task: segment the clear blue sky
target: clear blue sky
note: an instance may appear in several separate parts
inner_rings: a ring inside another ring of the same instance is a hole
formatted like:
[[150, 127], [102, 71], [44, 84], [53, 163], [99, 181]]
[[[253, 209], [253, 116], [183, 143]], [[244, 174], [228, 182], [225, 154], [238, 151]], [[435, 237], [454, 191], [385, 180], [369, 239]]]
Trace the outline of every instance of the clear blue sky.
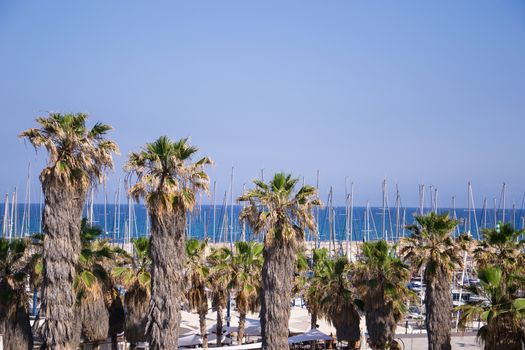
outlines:
[[325, 201], [329, 185], [333, 185], [338, 203], [342, 203], [345, 175], [355, 182], [357, 203], [381, 204], [381, 182], [386, 176], [392, 189], [397, 182], [405, 205], [415, 205], [418, 198], [418, 182], [438, 187], [441, 207], [450, 205], [452, 195], [458, 195], [458, 205], [465, 205], [467, 180], [472, 180], [478, 207], [483, 196], [499, 196], [502, 181], [508, 183], [509, 201], [520, 205], [525, 189], [525, 2], [516, 0], [484, 1], [176, 1], [0, 1], [0, 139], [1, 153], [0, 194], [24, 184], [28, 161], [33, 161], [33, 177], [42, 165], [43, 151], [38, 156], [16, 136], [20, 130], [33, 126], [35, 117], [47, 110], [90, 113], [93, 118], [115, 126], [112, 135], [122, 148], [115, 173], [110, 174], [110, 193], [119, 177], [126, 153], [163, 134], [175, 138], [190, 136], [193, 143], [217, 162], [210, 174], [218, 183], [218, 198], [228, 188], [231, 165], [235, 166], [236, 193], [264, 168], [267, 175], [278, 170], [290, 171], [314, 183], [316, 168], [321, 170], [321, 195]]

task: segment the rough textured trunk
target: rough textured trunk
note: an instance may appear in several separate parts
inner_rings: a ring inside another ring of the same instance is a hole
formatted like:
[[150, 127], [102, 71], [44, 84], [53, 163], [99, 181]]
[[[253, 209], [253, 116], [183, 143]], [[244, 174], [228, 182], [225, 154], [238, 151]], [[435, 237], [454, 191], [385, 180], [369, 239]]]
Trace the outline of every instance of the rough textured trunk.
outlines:
[[125, 315], [122, 300], [116, 289], [114, 289], [111, 294], [110, 304], [108, 309], [109, 313], [109, 334], [111, 338], [111, 346], [112, 350], [118, 350], [118, 335], [124, 331], [125, 323]]
[[157, 212], [154, 208], [150, 208], [151, 228], [151, 235], [150, 255], [152, 260], [151, 283], [151, 298], [148, 313], [148, 320], [147, 331], [150, 338], [150, 350], [174, 350], [178, 348], [179, 329], [181, 313], [181, 301], [185, 291], [182, 275], [185, 258], [185, 239], [186, 217], [183, 209], [177, 206], [170, 212]]
[[3, 334], [3, 344], [5, 350], [28, 350], [33, 348], [33, 337], [30, 322], [27, 298], [23, 291], [18, 294], [9, 286], [5, 283], [1, 283], [0, 288], [0, 295], [3, 296], [8, 293], [13, 295], [13, 299], [7, 304], [0, 302], [0, 315], [1, 325], [0, 330]]
[[126, 314], [125, 319], [125, 338], [134, 347], [137, 343], [147, 341], [146, 331], [147, 319], [147, 315], [150, 299], [149, 294], [145, 288], [136, 283], [127, 290], [124, 299], [125, 310]]
[[239, 315], [239, 320], [238, 335], [237, 340], [238, 344], [243, 344], [244, 339], [245, 335], [246, 314], [246, 311], [242, 310], [240, 310]]
[[346, 303], [341, 305], [335, 310], [331, 310], [330, 313], [329, 318], [336, 330], [336, 336], [339, 341], [347, 341], [350, 345], [350, 349], [354, 349], [361, 339], [360, 322], [360, 316], [353, 304], [353, 300], [351, 300]]
[[499, 316], [498, 316], [491, 320], [490, 324], [483, 326], [481, 330], [484, 335], [482, 338], [484, 344], [483, 345], [484, 350], [500, 349], [509, 350], [522, 350], [523, 348], [525, 338], [523, 322], [513, 317], [512, 314], [504, 314]]
[[79, 307], [79, 315], [81, 322], [81, 330], [84, 341], [96, 343], [107, 339], [109, 331], [109, 313], [103, 298], [102, 291], [98, 289], [87, 295], [83, 298]]
[[391, 333], [391, 323], [393, 318], [393, 314], [387, 304], [384, 307], [376, 308], [365, 313], [366, 323], [369, 336], [369, 346], [374, 350], [381, 350], [386, 349], [387, 345], [393, 340], [394, 334]]
[[297, 247], [295, 241], [285, 242], [275, 236], [269, 246], [265, 246], [264, 251], [264, 261], [262, 273], [262, 295], [261, 316], [262, 348], [265, 350], [280, 350], [289, 348], [288, 341], [289, 332], [288, 327], [290, 308], [294, 278], [294, 271]]
[[448, 276], [443, 267], [438, 266], [434, 276], [429, 276], [429, 272], [425, 271], [425, 281], [427, 285], [425, 298], [426, 318], [426, 326], [429, 346], [428, 347], [429, 350], [451, 350], [451, 324], [452, 320], [451, 315], [452, 305], [450, 283]]
[[80, 335], [80, 326], [75, 307], [76, 298], [73, 289], [73, 283], [76, 273], [75, 267], [77, 263], [80, 250], [80, 230], [82, 211], [87, 192], [76, 184], [68, 185], [54, 178], [42, 178], [42, 184], [45, 200], [43, 215], [43, 230], [45, 234], [43, 254], [44, 267], [43, 274], [42, 299], [42, 310], [45, 320], [43, 331], [44, 348], [56, 350], [65, 350], [76, 349], [79, 343]]
[[318, 315], [317, 317], [317, 312], [312, 312], [310, 316], [311, 316], [311, 329], [316, 329], [317, 327], [317, 321]]
[[370, 288], [367, 292], [365, 299], [365, 316], [367, 328], [369, 336], [369, 346], [374, 350], [381, 350], [386, 349], [387, 345], [391, 343], [395, 335], [392, 331], [395, 326], [395, 320], [393, 307], [391, 302], [386, 301], [384, 294], [383, 287], [374, 288]]
[[216, 323], [217, 347], [220, 347], [222, 344], [223, 323], [223, 309], [222, 305], [216, 305], [216, 313], [217, 321]]
[[[311, 316], [311, 324], [310, 328], [313, 329], [317, 329], [317, 320], [318, 316], [317, 315], [317, 311], [313, 311], [312, 309], [310, 316]], [[316, 341], [312, 341], [311, 343], [310, 341], [310, 348], [314, 350], [317, 342]]]
[[200, 332], [202, 340], [202, 347], [204, 348], [208, 348], [208, 337], [206, 323], [206, 317], [208, 309], [208, 304], [206, 300], [205, 299], [200, 306], [198, 311], [199, 315], [199, 320]]

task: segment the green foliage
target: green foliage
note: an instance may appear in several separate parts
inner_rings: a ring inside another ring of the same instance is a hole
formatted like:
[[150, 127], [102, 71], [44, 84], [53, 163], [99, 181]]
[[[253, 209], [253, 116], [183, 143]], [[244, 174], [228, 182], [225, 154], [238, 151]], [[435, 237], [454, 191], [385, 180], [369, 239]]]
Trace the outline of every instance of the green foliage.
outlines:
[[35, 120], [41, 127], [29, 129], [20, 133], [19, 137], [26, 138], [36, 148], [45, 147], [49, 154], [48, 165], [41, 174], [42, 178], [54, 178], [59, 179], [67, 186], [79, 186], [84, 189], [97, 180], [102, 180], [104, 171], [113, 166], [112, 153], [118, 153], [118, 146], [112, 141], [108, 140], [104, 137], [112, 127], [98, 122], [89, 130], [86, 125], [88, 115], [83, 113], [71, 114], [51, 113], [45, 117], [39, 117]]
[[178, 207], [184, 210], [191, 210], [195, 205], [197, 192], [201, 190], [208, 191], [209, 177], [204, 171], [204, 166], [212, 164], [212, 160], [206, 156], [192, 164], [191, 157], [199, 150], [195, 147], [189, 146], [187, 137], [174, 142], [164, 135], [152, 143], [147, 143], [141, 152], [130, 153], [126, 168], [130, 179], [136, 175], [136, 183], [130, 188], [129, 193], [137, 199], [144, 198], [147, 206], [151, 209], [161, 213], [166, 211], [171, 212], [174, 207]]
[[77, 272], [73, 284], [74, 289], [77, 294], [77, 303], [80, 303], [85, 296], [90, 293], [97, 293], [102, 289], [108, 289], [112, 283], [111, 278], [111, 274], [109, 273], [120, 260], [128, 259], [126, 252], [119, 248], [111, 245], [107, 239], [101, 239], [100, 237], [103, 231], [98, 227], [88, 224], [85, 218], [81, 222], [81, 248], [78, 263], [76, 268]]
[[244, 193], [238, 200], [242, 202], [248, 202], [247, 206], [243, 209], [240, 215], [240, 220], [247, 222], [255, 233], [265, 232], [265, 241], [270, 244], [274, 238], [286, 241], [304, 238], [304, 231], [308, 229], [313, 232], [317, 232], [312, 209], [322, 204], [317, 196], [317, 191], [313, 186], [303, 185], [294, 195], [294, 190], [298, 181], [289, 174], [281, 173], [276, 173], [271, 181], [267, 184], [260, 180], [254, 180], [255, 188]]
[[206, 263], [206, 256], [207, 240], [200, 241], [196, 239], [190, 239], [186, 241], [186, 257], [187, 261], [186, 266], [186, 272], [185, 276], [188, 289], [187, 297], [190, 309], [195, 309], [203, 313], [207, 312], [207, 296], [205, 290], [207, 279], [209, 275], [209, 269]]
[[117, 266], [113, 267], [111, 274], [118, 282], [123, 284], [127, 289], [136, 283], [137, 283], [144, 288], [149, 291], [151, 278], [150, 271], [151, 260], [149, 256], [149, 246], [150, 240], [147, 236], [138, 238], [132, 239], [133, 249], [133, 256], [124, 260]]
[[4, 238], [0, 238], [0, 282], [3, 286], [0, 289], [0, 302], [4, 305], [8, 305], [13, 302], [16, 294], [26, 292], [23, 284], [25, 277], [27, 277], [29, 273], [29, 260], [26, 253], [28, 245], [28, 241], [24, 239], [17, 239], [9, 240]]
[[464, 235], [457, 238], [453, 238], [452, 234], [458, 223], [457, 220], [450, 219], [448, 214], [439, 215], [433, 212], [429, 214], [415, 217], [416, 223], [407, 227], [412, 233], [411, 237], [404, 239], [401, 244], [401, 255], [404, 260], [408, 262], [418, 271], [425, 265], [425, 277], [427, 281], [434, 278], [437, 272], [442, 268], [451, 276], [454, 270], [462, 267], [463, 262], [461, 252], [465, 250], [469, 238]]
[[478, 272], [478, 277], [480, 281], [480, 286], [470, 286], [470, 291], [482, 297], [480, 301], [473, 301], [455, 308], [461, 312], [459, 326], [463, 329], [467, 326], [469, 322], [473, 322], [479, 318], [486, 323], [478, 332], [478, 338], [489, 348], [498, 348], [504, 345], [517, 344], [523, 344], [525, 340], [525, 336], [523, 331], [525, 316], [525, 299], [517, 297], [516, 291], [512, 292], [508, 285], [513, 283], [514, 274], [509, 275], [510, 281], [503, 279], [503, 270], [499, 267], [482, 267]]

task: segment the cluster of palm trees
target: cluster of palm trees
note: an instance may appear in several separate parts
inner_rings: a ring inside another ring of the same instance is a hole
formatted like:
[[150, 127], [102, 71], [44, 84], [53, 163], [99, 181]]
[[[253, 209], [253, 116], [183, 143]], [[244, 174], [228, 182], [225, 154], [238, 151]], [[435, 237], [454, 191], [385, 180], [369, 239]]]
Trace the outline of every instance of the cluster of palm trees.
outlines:
[[[174, 142], [165, 136], [130, 154], [126, 166], [130, 195], [146, 204], [151, 224], [151, 237], [133, 240], [133, 253], [129, 254], [101, 237], [101, 231], [82, 220], [82, 211], [88, 190], [104, 180], [105, 172], [113, 166], [113, 155], [119, 151], [117, 145], [106, 137], [111, 126], [99, 123], [90, 128], [86, 127], [87, 115], [51, 113], [36, 120], [40, 126], [20, 133], [36, 148], [46, 148], [48, 161], [40, 176], [44, 195], [43, 234], [20, 240], [0, 240], [0, 321], [8, 349], [32, 348], [32, 341], [26, 288], [40, 289], [43, 326], [39, 331], [44, 349], [76, 349], [82, 339], [96, 344], [110, 336], [116, 346], [117, 335], [123, 331], [131, 345], [147, 340], [151, 349], [177, 349], [182, 305], [198, 313], [203, 345], [208, 346], [206, 318], [211, 302], [217, 314], [216, 332], [218, 346], [222, 340], [224, 312], [231, 295], [239, 312], [238, 342], [243, 343], [247, 313], [260, 310], [262, 349], [288, 349], [288, 323], [293, 295], [299, 295], [306, 301], [313, 329], [322, 317], [336, 328], [338, 340], [345, 341], [350, 349], [358, 347], [361, 339], [360, 318], [364, 313], [371, 349], [396, 349], [395, 330], [413, 296], [407, 286], [412, 275], [421, 273], [426, 287], [425, 296], [426, 326], [430, 349], [449, 350], [453, 315], [457, 311], [461, 328], [476, 320], [485, 322], [479, 334], [487, 349], [503, 348], [520, 349], [524, 341], [525, 283], [522, 234], [506, 224], [485, 232], [483, 241], [474, 242], [466, 235], [454, 237], [457, 221], [435, 213], [416, 217], [411, 236], [396, 246], [384, 241], [364, 242], [355, 261], [322, 248], [313, 250], [309, 260], [303, 253], [306, 232], [317, 233], [313, 210], [321, 205], [316, 189], [308, 185], [298, 186], [298, 180], [285, 173], [278, 173], [268, 182], [254, 179], [254, 186], [237, 199], [245, 205], [239, 217], [256, 233], [263, 235], [263, 243], [237, 242], [234, 247], [212, 247], [205, 241], [185, 240], [187, 213], [195, 207], [199, 192], [208, 190], [209, 179], [204, 169], [213, 162], [209, 157], [192, 160], [198, 150], [183, 139]], [[466, 253], [473, 258], [481, 281], [472, 291], [485, 298], [453, 310], [451, 296], [452, 275], [464, 264]]]

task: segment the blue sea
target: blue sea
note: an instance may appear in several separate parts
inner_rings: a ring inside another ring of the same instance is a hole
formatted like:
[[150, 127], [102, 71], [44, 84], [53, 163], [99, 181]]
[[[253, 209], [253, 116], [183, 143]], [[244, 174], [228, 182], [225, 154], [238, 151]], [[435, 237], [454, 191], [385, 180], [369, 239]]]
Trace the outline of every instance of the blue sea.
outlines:
[[[262, 238], [253, 234], [247, 226], [239, 222], [238, 215], [242, 207], [238, 205], [231, 206], [217, 205], [202, 205], [188, 215], [187, 226], [187, 237], [198, 238], [206, 238], [214, 242], [228, 242], [241, 239], [242, 235], [248, 240], [258, 240]], [[383, 239], [396, 240], [410, 234], [404, 227], [413, 223], [415, 215], [419, 213], [419, 208], [384, 209], [379, 207], [354, 207], [352, 215], [351, 239], [355, 241]], [[147, 235], [150, 227], [145, 206], [138, 204], [130, 206], [129, 205], [93, 204], [92, 219], [94, 224], [102, 228], [106, 237], [119, 243], [126, 239]], [[461, 221], [455, 234], [470, 231], [474, 238], [481, 238], [483, 227], [492, 228], [496, 222], [505, 221], [520, 229], [524, 228], [524, 210], [507, 210], [504, 215], [502, 210], [486, 209], [469, 210], [461, 208], [455, 210], [456, 217]], [[0, 204], [0, 229], [4, 236], [17, 237], [26, 236], [33, 233], [41, 232], [41, 212], [42, 206], [39, 204], [8, 206], [6, 221], [4, 204]], [[331, 216], [329, 208], [325, 207], [315, 212], [319, 229], [319, 240], [326, 241], [332, 239], [336, 241], [344, 241], [350, 229], [350, 220], [347, 227], [347, 215], [345, 207], [334, 207]], [[452, 217], [453, 209], [438, 209], [439, 213], [449, 212]], [[86, 207], [84, 211], [84, 217], [90, 218], [90, 210]], [[307, 240], [315, 240], [314, 236], [307, 231]], [[424, 213], [430, 212], [431, 208], [425, 208]]]

